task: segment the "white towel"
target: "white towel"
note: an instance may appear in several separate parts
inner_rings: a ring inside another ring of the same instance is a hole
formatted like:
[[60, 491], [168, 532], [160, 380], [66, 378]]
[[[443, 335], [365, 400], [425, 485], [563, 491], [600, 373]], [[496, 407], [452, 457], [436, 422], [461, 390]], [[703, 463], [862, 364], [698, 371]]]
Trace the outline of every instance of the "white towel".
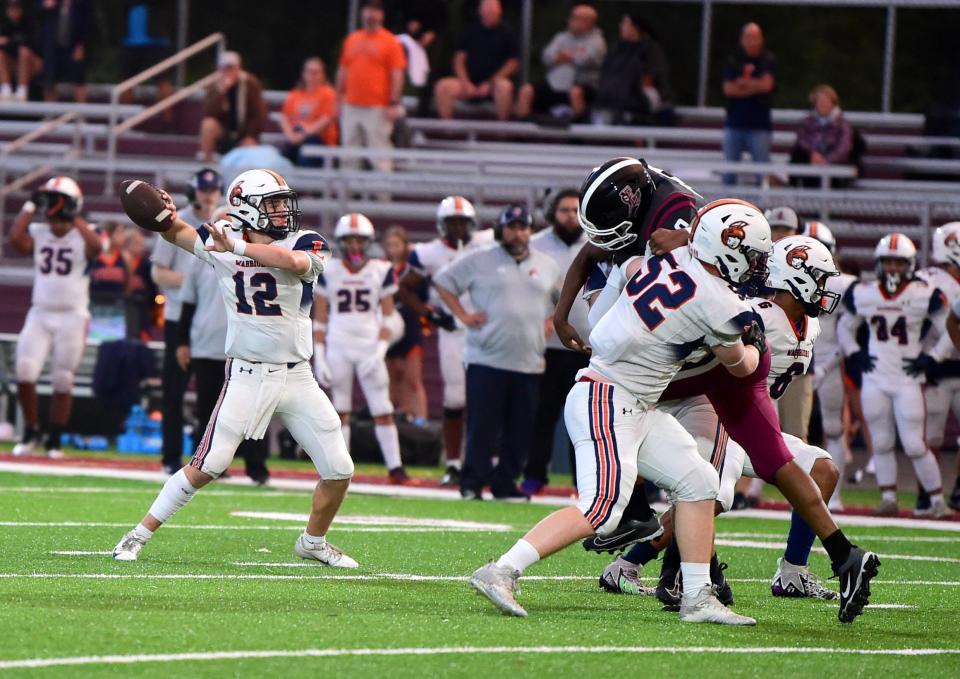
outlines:
[[284, 390], [287, 371], [286, 364], [276, 364], [260, 363], [260, 386], [248, 420], [244, 429], [243, 435], [245, 439], [262, 439], [264, 436]]

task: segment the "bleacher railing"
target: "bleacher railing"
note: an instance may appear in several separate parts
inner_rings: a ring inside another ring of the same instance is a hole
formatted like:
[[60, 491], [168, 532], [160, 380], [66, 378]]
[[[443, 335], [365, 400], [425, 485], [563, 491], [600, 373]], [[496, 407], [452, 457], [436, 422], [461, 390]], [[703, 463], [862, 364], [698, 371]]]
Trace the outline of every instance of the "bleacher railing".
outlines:
[[[118, 139], [120, 135], [146, 120], [160, 113], [211, 84], [216, 76], [216, 71], [185, 87], [184, 87], [137, 114], [119, 123], [117, 114], [110, 113], [107, 155], [107, 167], [105, 191], [109, 196], [114, 191], [115, 171]], [[111, 91], [111, 107], [117, 107], [121, 97], [124, 93], [196, 55], [212, 47], [216, 49], [217, 56], [226, 47], [226, 39], [224, 33], [216, 32], [202, 39], [136, 75], [116, 85]]]

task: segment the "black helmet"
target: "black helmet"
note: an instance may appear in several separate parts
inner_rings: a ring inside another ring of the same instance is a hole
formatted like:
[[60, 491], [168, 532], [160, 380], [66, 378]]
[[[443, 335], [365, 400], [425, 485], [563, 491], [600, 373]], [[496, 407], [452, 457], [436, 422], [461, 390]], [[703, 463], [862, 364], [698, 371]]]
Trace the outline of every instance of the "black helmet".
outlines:
[[640, 227], [646, 215], [656, 187], [643, 160], [619, 156], [594, 169], [583, 183], [580, 192], [579, 218], [584, 231], [592, 244], [605, 250], [616, 251], [634, 242], [640, 235]]

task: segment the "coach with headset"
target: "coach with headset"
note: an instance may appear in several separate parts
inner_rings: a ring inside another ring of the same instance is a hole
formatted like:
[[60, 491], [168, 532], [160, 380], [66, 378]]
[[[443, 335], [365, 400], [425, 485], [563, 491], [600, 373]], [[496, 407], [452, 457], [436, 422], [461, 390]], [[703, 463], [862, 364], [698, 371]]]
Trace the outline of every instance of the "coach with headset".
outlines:
[[[151, 256], [151, 276], [165, 297], [164, 314], [164, 339], [165, 345], [162, 375], [163, 390], [162, 411], [162, 463], [165, 473], [174, 474], [182, 467], [183, 447], [183, 398], [189, 375], [177, 362], [176, 353], [179, 336], [179, 321], [181, 313], [180, 291], [186, 272], [194, 258], [190, 254], [158, 237]], [[203, 168], [192, 176], [188, 182], [185, 192], [190, 204], [179, 212], [179, 217], [192, 226], [197, 227], [213, 219], [215, 210], [223, 202], [223, 180], [218, 172], [210, 168]]]
[[[577, 372], [588, 365], [589, 359], [585, 354], [566, 348], [555, 333], [551, 322], [546, 343], [545, 368], [540, 387], [538, 408], [536, 412], [533, 441], [524, 471], [524, 480], [520, 488], [526, 495], [538, 494], [548, 482], [548, 470], [554, 447], [554, 433], [568, 393], [574, 384]], [[579, 190], [571, 188], [558, 191], [553, 197], [545, 214], [548, 226], [531, 237], [531, 248], [552, 258], [563, 277], [587, 240], [579, 221]], [[569, 319], [581, 337], [589, 336], [588, 306], [585, 300], [578, 296], [571, 309]], [[568, 439], [566, 445], [572, 466], [573, 448]]]
[[[465, 358], [467, 402], [468, 406], [466, 454], [461, 479], [461, 496], [466, 499], [480, 499], [483, 487], [489, 484], [496, 499], [524, 499], [528, 497], [515, 485], [531, 443], [540, 380], [545, 364], [546, 332], [561, 282], [561, 270], [548, 255], [530, 248], [532, 218], [524, 206], [512, 205], [503, 211], [494, 230], [499, 245], [470, 253], [441, 270], [434, 278], [434, 284], [445, 305], [467, 326]], [[459, 296], [469, 291], [474, 313], [467, 312], [460, 303]], [[495, 469], [491, 465], [499, 442], [499, 461]]]

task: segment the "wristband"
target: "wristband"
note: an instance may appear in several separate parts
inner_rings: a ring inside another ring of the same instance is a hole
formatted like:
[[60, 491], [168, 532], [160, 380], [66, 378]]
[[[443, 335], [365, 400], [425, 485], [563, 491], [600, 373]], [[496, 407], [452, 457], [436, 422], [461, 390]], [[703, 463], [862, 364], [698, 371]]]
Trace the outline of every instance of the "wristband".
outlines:
[[36, 213], [36, 205], [33, 201], [28, 199], [21, 208], [21, 212], [27, 212]]
[[244, 256], [246, 250], [247, 244], [244, 240], [240, 239], [235, 239], [234, 242], [233, 253], [239, 256]]
[[313, 324], [313, 331], [321, 331], [326, 332], [327, 328], [327, 324], [316, 320]]

